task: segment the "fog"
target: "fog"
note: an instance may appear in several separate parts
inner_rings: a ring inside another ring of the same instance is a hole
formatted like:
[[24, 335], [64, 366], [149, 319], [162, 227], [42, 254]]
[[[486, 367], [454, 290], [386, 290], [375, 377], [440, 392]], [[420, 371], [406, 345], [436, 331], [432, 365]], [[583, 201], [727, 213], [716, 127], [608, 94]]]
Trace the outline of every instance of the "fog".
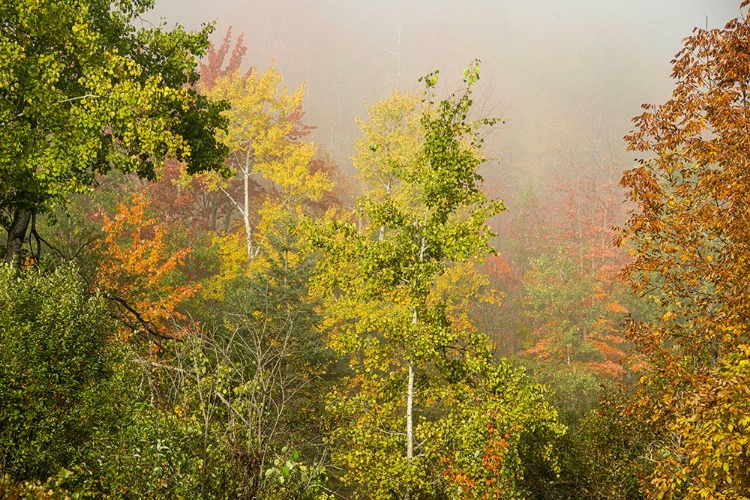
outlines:
[[439, 68], [443, 95], [459, 87], [461, 72], [475, 57], [482, 60], [482, 77], [477, 90], [478, 113], [484, 116], [498, 116], [506, 120], [488, 140], [489, 155], [498, 158], [486, 171], [491, 180], [511, 190], [527, 182], [542, 183], [579, 163], [609, 161], [625, 169], [635, 156], [626, 152], [622, 136], [631, 129], [630, 119], [639, 112], [641, 103], [663, 101], [672, 90], [670, 61], [694, 26], [720, 27], [739, 14], [739, 0], [483, 0], [469, 1], [447, 0], [295, 0], [273, 1], [243, 0], [157, 0], [157, 8], [146, 17], [153, 22], [163, 18], [169, 27], [177, 23], [193, 29], [207, 22], [217, 22], [213, 39], [219, 42], [230, 25], [236, 35], [244, 32], [247, 47], [246, 64], [265, 69], [273, 58], [290, 88], [306, 83], [306, 122], [317, 127], [314, 140], [345, 171], [351, 171], [350, 153], [358, 131], [353, 120], [365, 114], [365, 102], [374, 103], [397, 88], [404, 90], [418, 89], [417, 77]]

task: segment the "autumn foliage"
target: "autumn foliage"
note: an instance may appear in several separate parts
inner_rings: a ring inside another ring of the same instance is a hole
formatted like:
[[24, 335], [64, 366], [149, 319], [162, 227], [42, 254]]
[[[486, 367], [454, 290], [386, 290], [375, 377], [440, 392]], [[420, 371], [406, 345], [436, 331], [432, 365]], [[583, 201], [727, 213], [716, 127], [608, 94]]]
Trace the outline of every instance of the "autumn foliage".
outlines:
[[722, 29], [696, 29], [673, 61], [673, 78], [677, 81], [671, 99], [661, 105], [644, 105], [644, 113], [633, 120], [637, 128], [627, 137], [631, 149], [649, 154], [623, 176], [622, 184], [638, 207], [621, 233], [636, 258], [625, 270], [633, 289], [657, 306], [658, 318], [650, 322], [631, 322], [627, 333], [650, 362], [650, 370], [642, 379], [642, 394], [634, 409], [665, 428], [656, 470], [647, 489], [652, 498], [687, 498], [746, 499], [750, 486], [750, 415], [748, 404], [750, 297], [746, 279], [750, 274], [750, 223], [746, 217], [750, 206], [750, 102], [746, 99], [750, 77], [750, 19], [740, 18], [731, 21]]
[[[330, 500], [336, 498], [470, 499], [750, 500], [750, 20], [743, 0], [743, 15], [719, 29], [695, 29], [673, 61], [674, 92], [662, 105], [644, 105], [626, 142], [641, 159], [623, 174], [618, 159], [595, 148], [569, 152], [568, 173], [531, 180], [525, 190], [502, 189], [503, 200], [487, 194], [484, 140], [500, 119], [475, 117], [474, 89], [480, 78], [478, 59], [464, 71], [462, 89], [439, 99], [438, 70], [424, 77], [422, 94], [398, 91], [367, 107], [350, 161], [358, 173], [346, 179], [330, 156], [312, 142], [312, 127], [304, 122], [305, 86], [289, 88], [273, 60], [264, 69], [246, 64], [247, 46], [229, 30], [199, 64], [192, 55], [204, 53], [208, 28], [198, 36], [119, 25], [152, 4], [148, 1], [79, 1], [82, 13], [45, 1], [0, 4], [1, 40], [17, 52], [0, 51], [0, 66], [18, 69], [17, 84], [0, 88], [7, 105], [0, 142], [9, 152], [0, 168], [0, 219], [9, 266], [0, 271], [0, 498], [210, 498]], [[91, 57], [35, 66], [25, 60], [44, 26], [26, 33], [38, 10], [46, 22], [67, 15], [61, 36], [91, 48]], [[103, 87], [80, 87], [77, 62], [126, 61], [127, 71]], [[83, 27], [90, 6], [98, 20]], [[129, 95], [113, 101], [115, 84]], [[59, 80], [71, 87], [52, 96]], [[21, 158], [18, 148], [43, 154]], [[48, 133], [38, 128], [54, 114]], [[99, 34], [98, 22], [115, 30]]]
[[98, 245], [102, 258], [97, 277], [98, 288], [115, 300], [117, 304], [128, 309], [124, 315], [126, 326], [121, 332], [125, 338], [134, 330], [144, 330], [165, 335], [173, 335], [173, 322], [187, 319], [178, 306], [185, 300], [196, 295], [201, 288], [199, 284], [181, 284], [174, 281], [174, 274], [183, 263], [190, 250], [186, 248], [171, 250], [167, 246], [169, 226], [147, 213], [148, 201], [144, 194], [134, 194], [132, 204], [119, 203], [117, 213], [112, 217], [102, 215], [104, 237]]

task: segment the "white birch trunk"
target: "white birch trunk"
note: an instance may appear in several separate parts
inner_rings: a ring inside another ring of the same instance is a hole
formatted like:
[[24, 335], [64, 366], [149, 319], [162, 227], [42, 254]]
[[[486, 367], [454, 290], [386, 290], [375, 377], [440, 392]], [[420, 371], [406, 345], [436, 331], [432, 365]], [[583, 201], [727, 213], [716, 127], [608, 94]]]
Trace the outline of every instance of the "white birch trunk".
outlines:
[[[407, 398], [406, 419], [407, 459], [409, 461], [413, 460], [414, 452], [413, 416], [414, 377], [414, 368], [413, 363], [409, 360], [408, 373]], [[407, 482], [404, 500], [410, 500], [410, 486]], [[413, 319], [416, 325], [417, 315], [415, 308]]]
[[[409, 360], [408, 371], [407, 396], [406, 419], [407, 461], [411, 461], [414, 457], [414, 443], [413, 420], [414, 381], [415, 370], [412, 360]], [[424, 235], [422, 235], [420, 244], [419, 257], [419, 262], [424, 262], [427, 245]], [[412, 324], [415, 329], [418, 323], [418, 318], [417, 307], [413, 308]], [[410, 500], [410, 485], [407, 482], [404, 500]], [[425, 209], [425, 223], [429, 214], [429, 209]]]
[[248, 256], [251, 260], [254, 258], [254, 253], [252, 239], [252, 230], [249, 217], [249, 169], [246, 167], [243, 171], [243, 194], [244, 198], [243, 209], [241, 212], [245, 228], [246, 236], [246, 241]]
[[250, 195], [249, 191], [250, 187], [251, 159], [251, 153], [249, 149], [245, 156], [244, 163], [244, 167], [238, 167], [239, 171], [242, 176], [243, 185], [242, 204], [220, 185], [219, 189], [223, 192], [236, 208], [242, 218], [246, 237], [246, 247], [248, 256], [251, 261], [255, 259], [259, 252], [259, 248], [255, 247], [253, 243], [252, 230], [249, 208]]
[[[414, 383], [414, 366], [412, 361], [410, 359], [408, 367], [407, 401], [406, 416], [406, 427], [407, 449], [407, 459], [411, 460], [414, 455], [413, 415]], [[413, 317], [413, 324], [416, 325], [417, 321], [417, 312], [414, 308]]]

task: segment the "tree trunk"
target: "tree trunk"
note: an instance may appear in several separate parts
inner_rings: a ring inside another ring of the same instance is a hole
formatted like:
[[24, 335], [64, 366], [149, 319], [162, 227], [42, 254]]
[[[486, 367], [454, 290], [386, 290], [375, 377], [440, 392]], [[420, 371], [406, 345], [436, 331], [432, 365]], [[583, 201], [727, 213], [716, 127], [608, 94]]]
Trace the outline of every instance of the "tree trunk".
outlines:
[[247, 251], [249, 259], [253, 261], [255, 256], [254, 253], [252, 237], [252, 229], [249, 214], [249, 169], [247, 166], [243, 172], [243, 194], [244, 200], [242, 215], [245, 228]]
[[[411, 361], [409, 364], [408, 380], [407, 401], [407, 460], [411, 461], [414, 455], [413, 446], [414, 437], [413, 434], [413, 417], [412, 413], [413, 405], [414, 379], [414, 369], [413, 364]], [[404, 498], [407, 500], [411, 499], [410, 492], [410, 485], [408, 483], [406, 489]]]
[[8, 229], [7, 234], [7, 243], [5, 260], [14, 267], [19, 267], [21, 258], [23, 244], [33, 213], [31, 209], [24, 207], [17, 207], [14, 212], [12, 223]]
[[[414, 388], [414, 365], [412, 360], [409, 360], [408, 371], [407, 399], [406, 418], [407, 461], [411, 461], [414, 456], [413, 410]], [[425, 261], [425, 253], [427, 248], [425, 235], [422, 234], [419, 253], [418, 257], [421, 264]], [[418, 314], [416, 305], [413, 309], [412, 323], [415, 330], [418, 324]], [[411, 495], [410, 484], [407, 483], [404, 498], [406, 500], [411, 500]], [[429, 206], [425, 211], [425, 224], [429, 215]]]
[[[408, 367], [407, 403], [406, 410], [406, 432], [407, 448], [406, 452], [408, 461], [412, 461], [414, 454], [413, 416], [414, 379], [414, 368], [413, 363], [410, 359]], [[405, 500], [410, 500], [410, 485], [406, 485]], [[417, 325], [417, 311], [414, 307], [413, 316], [413, 324]]]

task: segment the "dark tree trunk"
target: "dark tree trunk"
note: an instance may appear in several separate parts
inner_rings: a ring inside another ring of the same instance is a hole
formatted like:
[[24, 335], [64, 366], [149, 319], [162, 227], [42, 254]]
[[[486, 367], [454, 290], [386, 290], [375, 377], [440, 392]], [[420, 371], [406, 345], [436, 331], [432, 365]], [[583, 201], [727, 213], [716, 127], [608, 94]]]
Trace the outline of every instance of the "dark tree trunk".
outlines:
[[34, 212], [30, 209], [25, 207], [17, 207], [14, 212], [12, 222], [7, 232], [7, 244], [5, 260], [13, 266], [18, 268], [20, 261], [24, 241]]

